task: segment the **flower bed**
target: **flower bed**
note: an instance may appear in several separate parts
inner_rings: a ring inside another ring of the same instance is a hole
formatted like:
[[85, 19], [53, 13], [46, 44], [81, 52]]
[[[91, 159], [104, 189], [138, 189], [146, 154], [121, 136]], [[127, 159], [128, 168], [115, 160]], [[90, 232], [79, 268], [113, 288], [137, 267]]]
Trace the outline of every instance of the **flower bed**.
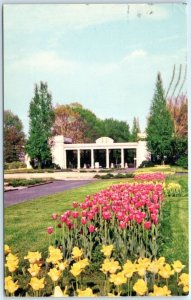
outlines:
[[54, 226], [47, 228], [48, 234], [52, 234], [56, 244], [63, 247], [64, 255], [67, 256], [75, 244], [76, 245], [83, 248], [87, 256], [91, 259], [92, 251], [95, 251], [97, 246], [104, 244], [114, 244], [120, 260], [123, 261], [129, 257], [136, 258], [139, 256], [150, 256], [154, 257], [157, 255], [158, 247], [157, 243], [159, 223], [161, 215], [161, 207], [164, 200], [162, 188], [162, 184], [121, 184], [115, 185], [92, 196], [87, 196], [83, 203], [79, 205], [77, 202], [73, 203], [74, 211], [68, 210], [59, 216], [55, 213], [51, 215], [54, 222]]
[[[19, 260], [17, 256], [11, 253], [11, 250], [6, 244], [5, 249], [6, 270], [5, 285], [6, 296], [53, 296], [57, 297], [74, 296], [84, 297], [101, 296], [128, 296], [135, 295], [142, 296], [146, 295], [153, 296], [163, 296], [188, 294], [189, 288], [189, 278], [188, 274], [182, 272], [185, 267], [179, 260], [175, 261], [171, 264], [165, 261], [164, 257], [152, 260], [148, 258], [139, 258], [135, 261], [127, 260], [122, 264], [116, 259], [115, 254], [111, 257], [114, 249], [114, 245], [102, 246], [101, 250], [102, 260], [100, 268], [96, 270], [101, 278], [103, 279], [98, 287], [89, 282], [84, 285], [83, 278], [88, 270], [91, 266], [91, 262], [84, 255], [83, 249], [74, 247], [67, 260], [63, 257], [63, 252], [59, 249], [49, 245], [48, 253], [48, 257], [43, 260], [40, 252], [28, 252], [28, 255], [24, 257], [27, 266], [19, 270]], [[176, 290], [170, 290], [171, 284]]]

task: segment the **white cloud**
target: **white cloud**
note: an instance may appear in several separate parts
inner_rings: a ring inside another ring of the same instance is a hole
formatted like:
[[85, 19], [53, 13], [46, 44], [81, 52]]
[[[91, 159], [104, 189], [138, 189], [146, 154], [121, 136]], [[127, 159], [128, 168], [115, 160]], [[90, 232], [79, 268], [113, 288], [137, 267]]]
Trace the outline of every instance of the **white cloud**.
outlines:
[[147, 54], [144, 50], [140, 49], [137, 49], [133, 51], [123, 58], [122, 61], [123, 62], [129, 61], [133, 59], [142, 58], [147, 56]]

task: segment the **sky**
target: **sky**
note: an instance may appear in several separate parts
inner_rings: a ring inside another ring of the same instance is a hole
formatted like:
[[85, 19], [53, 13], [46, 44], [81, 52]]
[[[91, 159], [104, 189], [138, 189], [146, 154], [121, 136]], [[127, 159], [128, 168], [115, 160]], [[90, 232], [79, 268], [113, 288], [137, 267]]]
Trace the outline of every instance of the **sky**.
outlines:
[[[4, 109], [9, 109], [21, 119], [26, 135], [29, 128], [29, 120], [28, 116], [29, 104], [34, 94], [34, 84], [46, 80], [53, 99], [53, 105], [78, 102], [95, 113], [100, 119], [111, 118], [126, 121], [132, 126], [133, 116], [138, 117], [143, 132], [147, 123], [147, 118], [154, 93], [157, 74], [160, 70], [162, 76], [164, 89], [167, 90], [172, 76], [173, 66], [176, 65], [175, 79], [177, 79], [180, 64], [182, 64], [182, 70], [185, 70], [187, 59], [186, 4], [100, 4], [94, 5], [76, 4], [52, 4], [4, 5], [3, 15], [4, 21]], [[187, 92], [186, 82], [182, 92]]]

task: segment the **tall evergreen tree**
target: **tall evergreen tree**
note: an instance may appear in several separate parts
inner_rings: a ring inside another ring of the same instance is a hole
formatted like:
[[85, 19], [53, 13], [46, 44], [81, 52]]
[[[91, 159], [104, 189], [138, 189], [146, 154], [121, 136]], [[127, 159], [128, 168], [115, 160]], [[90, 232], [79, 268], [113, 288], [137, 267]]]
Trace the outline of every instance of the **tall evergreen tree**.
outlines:
[[138, 118], [134, 117], [133, 122], [131, 133], [131, 140], [132, 142], [136, 142], [138, 139], [138, 133], [140, 133], [140, 129], [139, 120]]
[[49, 139], [51, 136], [51, 132], [54, 120], [54, 114], [52, 106], [52, 95], [48, 92], [48, 88], [47, 83], [40, 82], [40, 85], [35, 84], [35, 91], [34, 96], [30, 103], [29, 114], [30, 121], [29, 128], [29, 136], [26, 147], [26, 150], [31, 160], [32, 161], [37, 160], [38, 164], [38, 167], [44, 167], [51, 163], [51, 152], [50, 148]]
[[151, 153], [153, 161], [159, 163], [163, 163], [165, 159], [167, 162], [172, 154], [172, 142], [174, 129], [173, 128], [173, 122], [169, 110], [168, 110], [163, 88], [162, 81], [160, 73], [158, 73], [157, 77], [155, 93], [153, 99], [150, 110], [150, 114], [148, 120], [148, 125], [146, 130], [147, 136], [147, 145], [148, 149]]

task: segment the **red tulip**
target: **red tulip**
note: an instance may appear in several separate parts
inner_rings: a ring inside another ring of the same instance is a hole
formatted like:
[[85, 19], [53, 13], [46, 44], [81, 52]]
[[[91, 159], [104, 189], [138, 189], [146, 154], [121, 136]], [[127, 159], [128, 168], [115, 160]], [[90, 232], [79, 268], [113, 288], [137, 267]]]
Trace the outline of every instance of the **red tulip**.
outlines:
[[73, 204], [73, 208], [77, 208], [79, 204], [77, 203], [79, 202], [73, 202], [72, 206]]
[[144, 224], [144, 228], [147, 230], [149, 230], [151, 227], [151, 222], [150, 221], [146, 221]]
[[86, 217], [82, 217], [81, 220], [82, 225], [84, 225], [88, 222], [87, 221]]
[[95, 226], [91, 225], [88, 227], [90, 233], [93, 233], [95, 230]]
[[55, 220], [57, 219], [58, 215], [55, 213], [52, 214], [52, 219]]

